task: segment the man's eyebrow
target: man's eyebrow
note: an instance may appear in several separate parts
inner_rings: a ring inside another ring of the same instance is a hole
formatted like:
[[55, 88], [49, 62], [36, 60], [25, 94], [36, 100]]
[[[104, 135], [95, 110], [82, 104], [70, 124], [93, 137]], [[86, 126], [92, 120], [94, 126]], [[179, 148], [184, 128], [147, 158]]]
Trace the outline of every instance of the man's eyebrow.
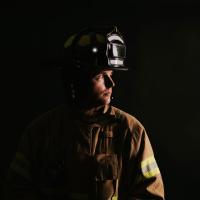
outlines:
[[108, 75], [107, 74], [113, 75], [114, 72], [112, 71], [108, 73], [106, 71], [102, 71], [100, 74]]

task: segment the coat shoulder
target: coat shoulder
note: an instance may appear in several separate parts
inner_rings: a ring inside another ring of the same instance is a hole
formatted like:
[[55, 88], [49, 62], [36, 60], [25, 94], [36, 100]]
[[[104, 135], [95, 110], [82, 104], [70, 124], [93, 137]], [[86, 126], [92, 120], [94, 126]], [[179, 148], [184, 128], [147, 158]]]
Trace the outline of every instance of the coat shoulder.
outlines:
[[112, 106], [112, 111], [115, 115], [115, 116], [121, 120], [123, 124], [129, 128], [131, 132], [134, 130], [138, 130], [139, 132], [145, 129], [144, 128], [144, 127], [140, 121], [133, 115], [116, 107]]
[[56, 122], [61, 120], [62, 118], [66, 117], [66, 106], [64, 105], [59, 105], [55, 107], [39, 115], [39, 116], [32, 120], [28, 127], [35, 127], [45, 125], [45, 126], [49, 125], [49, 127], [52, 123], [52, 122], [56, 123]]

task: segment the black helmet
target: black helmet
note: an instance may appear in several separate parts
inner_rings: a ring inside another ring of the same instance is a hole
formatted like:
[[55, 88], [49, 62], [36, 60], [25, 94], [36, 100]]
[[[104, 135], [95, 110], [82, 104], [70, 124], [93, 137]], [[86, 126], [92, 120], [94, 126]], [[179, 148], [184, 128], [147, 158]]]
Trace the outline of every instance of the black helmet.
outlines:
[[[106, 69], [119, 70], [128, 70], [124, 63], [126, 55], [126, 48], [124, 40], [122, 36], [119, 32], [116, 26], [109, 28], [88, 28], [90, 27], [85, 28], [78, 33], [73, 35], [66, 40], [64, 44], [65, 51], [64, 60], [64, 64], [65, 62], [64, 68], [69, 68], [65, 71], [70, 71], [70, 67], [71, 67], [85, 71], [102, 70]], [[69, 64], [70, 62], [70, 66], [65, 64]]]

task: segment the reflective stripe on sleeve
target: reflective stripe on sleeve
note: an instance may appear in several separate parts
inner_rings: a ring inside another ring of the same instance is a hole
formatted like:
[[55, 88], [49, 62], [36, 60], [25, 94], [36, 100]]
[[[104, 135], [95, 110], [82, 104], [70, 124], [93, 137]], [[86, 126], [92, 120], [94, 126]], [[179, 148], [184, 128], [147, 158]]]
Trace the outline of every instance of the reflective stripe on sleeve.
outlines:
[[10, 167], [10, 169], [14, 171], [18, 174], [27, 179], [30, 179], [31, 177], [29, 169], [30, 169], [30, 164], [29, 162], [23, 154], [19, 152], [17, 152], [15, 158], [11, 164]]
[[146, 159], [141, 162], [141, 169], [142, 173], [145, 178], [150, 178], [158, 174], [160, 174], [160, 171], [157, 164], [155, 159], [154, 156], [152, 156]]
[[118, 200], [118, 196], [114, 196], [110, 199], [114, 200]]

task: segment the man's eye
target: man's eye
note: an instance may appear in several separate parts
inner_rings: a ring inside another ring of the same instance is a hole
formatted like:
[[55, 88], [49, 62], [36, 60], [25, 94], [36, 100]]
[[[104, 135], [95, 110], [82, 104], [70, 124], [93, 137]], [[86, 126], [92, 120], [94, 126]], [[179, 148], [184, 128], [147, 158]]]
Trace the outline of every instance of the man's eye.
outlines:
[[95, 78], [97, 80], [101, 79], [103, 76], [102, 74], [98, 74], [100, 75], [96, 75]]

